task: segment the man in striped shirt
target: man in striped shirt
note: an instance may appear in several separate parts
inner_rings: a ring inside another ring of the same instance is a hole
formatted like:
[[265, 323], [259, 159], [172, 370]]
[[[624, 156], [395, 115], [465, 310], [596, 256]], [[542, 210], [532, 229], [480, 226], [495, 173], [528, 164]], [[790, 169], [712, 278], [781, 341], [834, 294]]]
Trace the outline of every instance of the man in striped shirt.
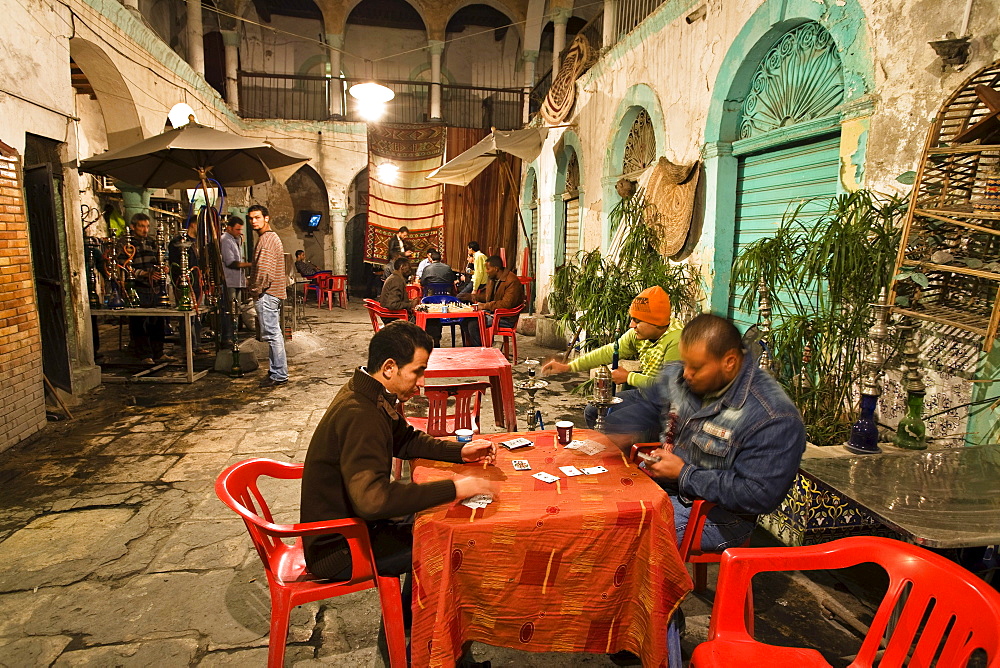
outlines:
[[[617, 340], [619, 358], [640, 361], [640, 369], [631, 373], [620, 366], [612, 372], [613, 382], [631, 387], [618, 394], [624, 402], [611, 410], [615, 410], [637, 397], [640, 389], [651, 386], [665, 363], [681, 359], [678, 346], [682, 329], [681, 323], [672, 323], [669, 295], [660, 286], [654, 286], [641, 292], [633, 301], [630, 307], [630, 329]], [[615, 350], [615, 342], [585, 354], [567, 364], [552, 359], [541, 368], [543, 372], [560, 373], [568, 371], [585, 371], [603, 364], [612, 364]], [[584, 414], [587, 424], [592, 427], [596, 423], [597, 411], [593, 404], [588, 404]]]
[[252, 227], [259, 235], [254, 255], [248, 289], [255, 302], [261, 339], [269, 344], [269, 372], [259, 385], [266, 388], [282, 385], [288, 381], [288, 370], [280, 315], [282, 302], [286, 297], [286, 278], [284, 270], [283, 246], [278, 234], [271, 229], [268, 209], [261, 205], [252, 205], [247, 212]]

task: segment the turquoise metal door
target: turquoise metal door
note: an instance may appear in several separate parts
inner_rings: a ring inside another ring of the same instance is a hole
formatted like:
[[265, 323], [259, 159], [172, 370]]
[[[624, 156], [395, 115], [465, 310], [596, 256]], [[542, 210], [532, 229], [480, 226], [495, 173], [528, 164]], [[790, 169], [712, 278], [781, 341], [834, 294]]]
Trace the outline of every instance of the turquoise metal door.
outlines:
[[[785, 214], [803, 205], [801, 215], [807, 222], [810, 213], [815, 215], [827, 208], [832, 197], [838, 195], [839, 175], [839, 149], [840, 137], [838, 133], [790, 145], [783, 145], [763, 152], [739, 157], [737, 181], [737, 204], [734, 257], [738, 257], [743, 247], [759, 238], [773, 236]], [[729, 315], [742, 330], [757, 322], [756, 312], [746, 313], [737, 308], [743, 295], [730, 292]]]

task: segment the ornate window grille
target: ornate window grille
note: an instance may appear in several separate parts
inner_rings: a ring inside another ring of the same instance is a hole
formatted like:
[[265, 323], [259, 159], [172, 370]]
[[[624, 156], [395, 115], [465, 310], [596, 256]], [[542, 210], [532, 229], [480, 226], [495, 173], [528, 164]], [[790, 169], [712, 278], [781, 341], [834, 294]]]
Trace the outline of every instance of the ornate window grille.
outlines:
[[643, 108], [637, 115], [626, 139], [622, 171], [623, 175], [628, 176], [641, 172], [654, 162], [656, 154], [656, 142], [651, 120], [647, 112]]
[[741, 108], [740, 140], [766, 132], [833, 114], [837, 106], [842, 103], [844, 95], [844, 82], [841, 62], [832, 38], [824, 28], [815, 22], [809, 22], [785, 34], [764, 57], [752, 79], [750, 90]]

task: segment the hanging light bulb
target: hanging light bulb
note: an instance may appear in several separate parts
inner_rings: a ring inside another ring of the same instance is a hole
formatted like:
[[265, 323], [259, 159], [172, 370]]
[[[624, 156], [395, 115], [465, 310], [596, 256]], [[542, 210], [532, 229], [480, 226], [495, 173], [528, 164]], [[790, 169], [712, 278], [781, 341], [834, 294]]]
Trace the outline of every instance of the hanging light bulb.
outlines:
[[395, 94], [390, 88], [374, 82], [367, 82], [350, 86], [349, 94], [357, 100], [357, 107], [361, 116], [367, 120], [378, 120], [385, 112], [385, 104], [394, 98]]

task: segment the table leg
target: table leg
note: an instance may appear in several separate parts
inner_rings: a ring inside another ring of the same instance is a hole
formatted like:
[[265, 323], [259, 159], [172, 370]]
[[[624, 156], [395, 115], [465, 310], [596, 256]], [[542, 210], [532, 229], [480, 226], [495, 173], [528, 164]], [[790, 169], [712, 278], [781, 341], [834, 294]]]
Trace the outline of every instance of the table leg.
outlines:
[[513, 384], [512, 372], [512, 368], [509, 364], [505, 364], [500, 369], [499, 381], [501, 386], [501, 394], [505, 416], [505, 428], [509, 431], [517, 431], [516, 407]]
[[491, 385], [491, 398], [493, 405], [495, 422], [500, 427], [508, 431], [513, 431], [512, 427], [508, 425], [506, 418], [506, 404], [504, 400], [504, 393], [502, 387], [503, 383], [500, 377], [496, 375], [492, 375], [488, 377]]
[[480, 336], [481, 346], [486, 347], [492, 347], [492, 339], [488, 342], [486, 341], [487, 331], [485, 323], [485, 314], [482, 310], [477, 312], [478, 318], [478, 323], [480, 331]]
[[182, 334], [185, 340], [186, 377], [188, 383], [194, 383], [193, 356], [193, 347], [192, 343], [194, 311], [185, 312], [185, 330]]

